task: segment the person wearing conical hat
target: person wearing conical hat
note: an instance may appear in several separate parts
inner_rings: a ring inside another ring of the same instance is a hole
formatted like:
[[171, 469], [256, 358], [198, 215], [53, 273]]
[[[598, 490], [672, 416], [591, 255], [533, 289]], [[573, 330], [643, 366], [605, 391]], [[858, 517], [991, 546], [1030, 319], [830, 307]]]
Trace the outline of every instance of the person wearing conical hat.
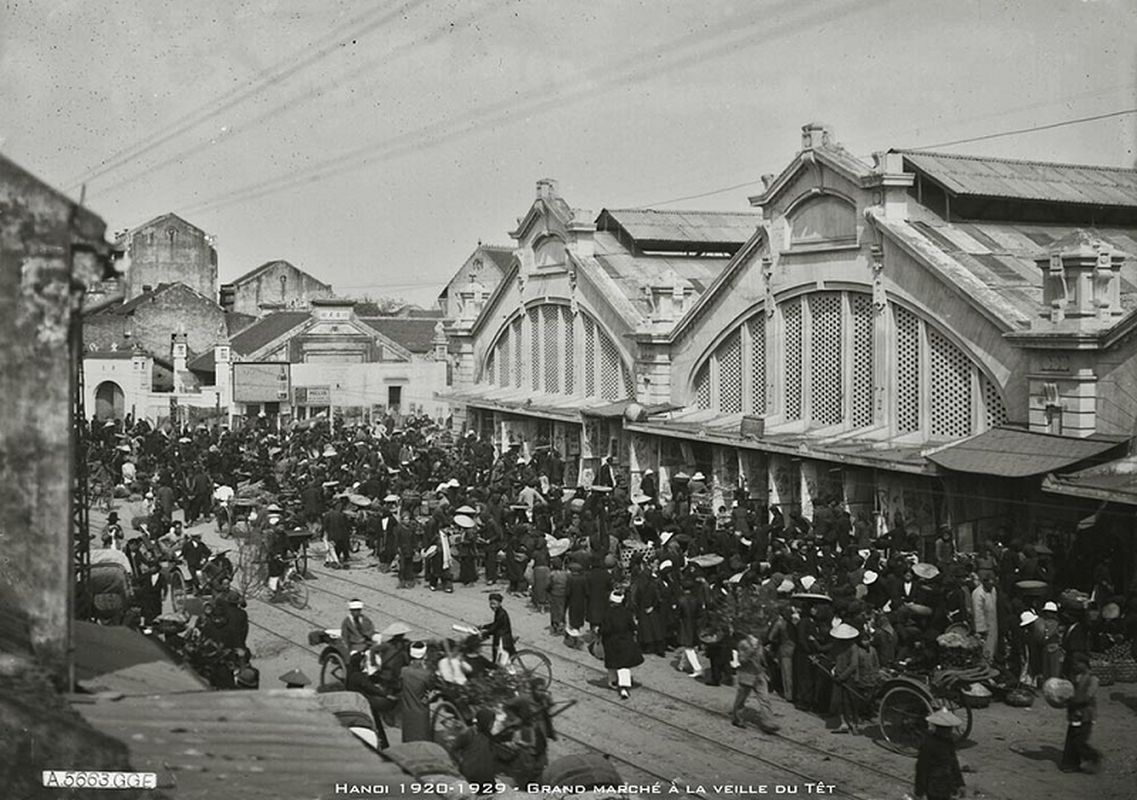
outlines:
[[288, 672], [280, 676], [280, 680], [284, 683], [287, 689], [302, 689], [311, 684], [311, 680], [299, 669], [293, 669]]
[[965, 786], [953, 738], [953, 729], [963, 724], [962, 720], [944, 707], [925, 717], [931, 729], [923, 738], [917, 756], [913, 796], [918, 800], [948, 800], [958, 795]]

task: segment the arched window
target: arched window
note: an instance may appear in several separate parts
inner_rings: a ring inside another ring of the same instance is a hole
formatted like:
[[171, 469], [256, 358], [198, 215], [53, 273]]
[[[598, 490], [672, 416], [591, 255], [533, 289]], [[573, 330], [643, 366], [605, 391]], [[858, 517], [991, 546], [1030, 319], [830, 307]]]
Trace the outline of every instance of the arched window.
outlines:
[[624, 360], [616, 343], [591, 316], [582, 311], [575, 316], [566, 304], [544, 303], [531, 307], [502, 328], [486, 356], [480, 378], [480, 383], [506, 387], [524, 387], [546, 394], [591, 396], [615, 401], [635, 397], [635, 373]]
[[539, 242], [534, 249], [534, 264], [539, 268], [563, 266], [566, 262], [564, 242], [555, 236], [548, 236]]
[[804, 202], [792, 210], [788, 217], [791, 231], [791, 245], [799, 246], [856, 244], [856, 209], [850, 202], [832, 195], [820, 195]]
[[[779, 422], [804, 422], [809, 429], [857, 430], [871, 427], [888, 429], [897, 435], [915, 435], [927, 441], [951, 441], [1008, 422], [1008, 413], [998, 386], [971, 357], [942, 330], [907, 307], [893, 302], [880, 314], [867, 292], [812, 292], [783, 300], [770, 318], [760, 310], [729, 331], [696, 366], [691, 387], [694, 406], [724, 413], [774, 414]], [[772, 332], [769, 340], [781, 348], [779, 353], [767, 354], [767, 329]], [[766, 363], [779, 363], [781, 368], [767, 375]]]

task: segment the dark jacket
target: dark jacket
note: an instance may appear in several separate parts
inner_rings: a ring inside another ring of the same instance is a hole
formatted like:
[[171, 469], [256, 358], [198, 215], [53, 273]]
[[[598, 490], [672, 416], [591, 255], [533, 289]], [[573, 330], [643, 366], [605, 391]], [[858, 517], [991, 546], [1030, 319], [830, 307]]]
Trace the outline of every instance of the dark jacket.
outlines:
[[514, 640], [510, 618], [508, 613], [504, 608], [499, 606], [495, 611], [494, 618], [492, 622], [482, 628], [483, 633], [492, 637], [492, 650], [495, 662], [499, 652], [503, 651], [511, 655], [515, 652]]
[[949, 736], [931, 733], [924, 737], [917, 756], [914, 796], [918, 798], [949, 798], [965, 785], [954, 745]]
[[604, 663], [606, 668], [611, 669], [631, 668], [641, 665], [644, 660], [637, 641], [635, 621], [632, 612], [624, 605], [609, 605], [600, 623], [600, 633], [604, 647]]
[[612, 584], [611, 573], [602, 566], [592, 568], [588, 573], [587, 578], [588, 589], [587, 614], [589, 623], [593, 625], [599, 625], [607, 609], [608, 599]]
[[420, 660], [412, 662], [401, 670], [401, 689], [399, 706], [402, 722], [402, 742], [423, 741], [432, 741], [430, 720], [430, 712], [427, 697], [435, 676]]
[[566, 605], [568, 612], [569, 627], [580, 629], [586, 622], [588, 606], [588, 582], [586, 576], [580, 572], [570, 572], [567, 579], [565, 591]]

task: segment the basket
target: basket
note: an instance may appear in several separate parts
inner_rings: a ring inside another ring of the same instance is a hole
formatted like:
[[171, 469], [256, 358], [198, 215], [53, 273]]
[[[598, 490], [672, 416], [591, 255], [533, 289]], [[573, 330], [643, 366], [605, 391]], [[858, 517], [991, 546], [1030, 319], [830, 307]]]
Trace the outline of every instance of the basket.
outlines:
[[1034, 694], [1026, 688], [1020, 688], [1009, 691], [1005, 699], [1005, 703], [1010, 706], [1018, 708], [1028, 708], [1032, 706], [1034, 701]]
[[1137, 660], [1131, 657], [1126, 659], [1117, 660], [1113, 662], [1114, 677], [1117, 682], [1128, 683], [1132, 683], [1137, 682]]
[[987, 708], [990, 704], [991, 700], [991, 696], [979, 696], [970, 694], [961, 692], [962, 704], [972, 709], [980, 709]]
[[1116, 677], [1116, 671], [1113, 663], [1099, 656], [1091, 655], [1090, 660], [1090, 670], [1093, 675], [1098, 678], [1099, 686], [1104, 687], [1109, 686], [1114, 684]]

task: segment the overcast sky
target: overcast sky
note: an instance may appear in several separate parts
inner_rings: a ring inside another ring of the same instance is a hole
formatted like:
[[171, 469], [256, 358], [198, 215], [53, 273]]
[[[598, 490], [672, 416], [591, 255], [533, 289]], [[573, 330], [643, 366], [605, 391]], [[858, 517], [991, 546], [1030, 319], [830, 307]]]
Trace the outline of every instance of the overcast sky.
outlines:
[[[570, 205], [593, 209], [649, 205], [747, 183], [753, 184], [660, 208], [745, 209], [762, 173], [779, 173], [800, 145], [800, 125], [821, 119], [856, 156], [891, 147], [916, 147], [1137, 108], [1137, 3], [1133, 0], [537, 0], [291, 0], [131, 0], [4, 0], [0, 13], [0, 152], [76, 198], [85, 179], [88, 205], [118, 231], [172, 210], [217, 237], [223, 282], [271, 259], [287, 259], [348, 295], [401, 296], [427, 306], [479, 240], [502, 245], [533, 199], [536, 179], [554, 176]], [[1125, 166], [1137, 161], [1137, 113], [944, 149], [949, 152]]]

